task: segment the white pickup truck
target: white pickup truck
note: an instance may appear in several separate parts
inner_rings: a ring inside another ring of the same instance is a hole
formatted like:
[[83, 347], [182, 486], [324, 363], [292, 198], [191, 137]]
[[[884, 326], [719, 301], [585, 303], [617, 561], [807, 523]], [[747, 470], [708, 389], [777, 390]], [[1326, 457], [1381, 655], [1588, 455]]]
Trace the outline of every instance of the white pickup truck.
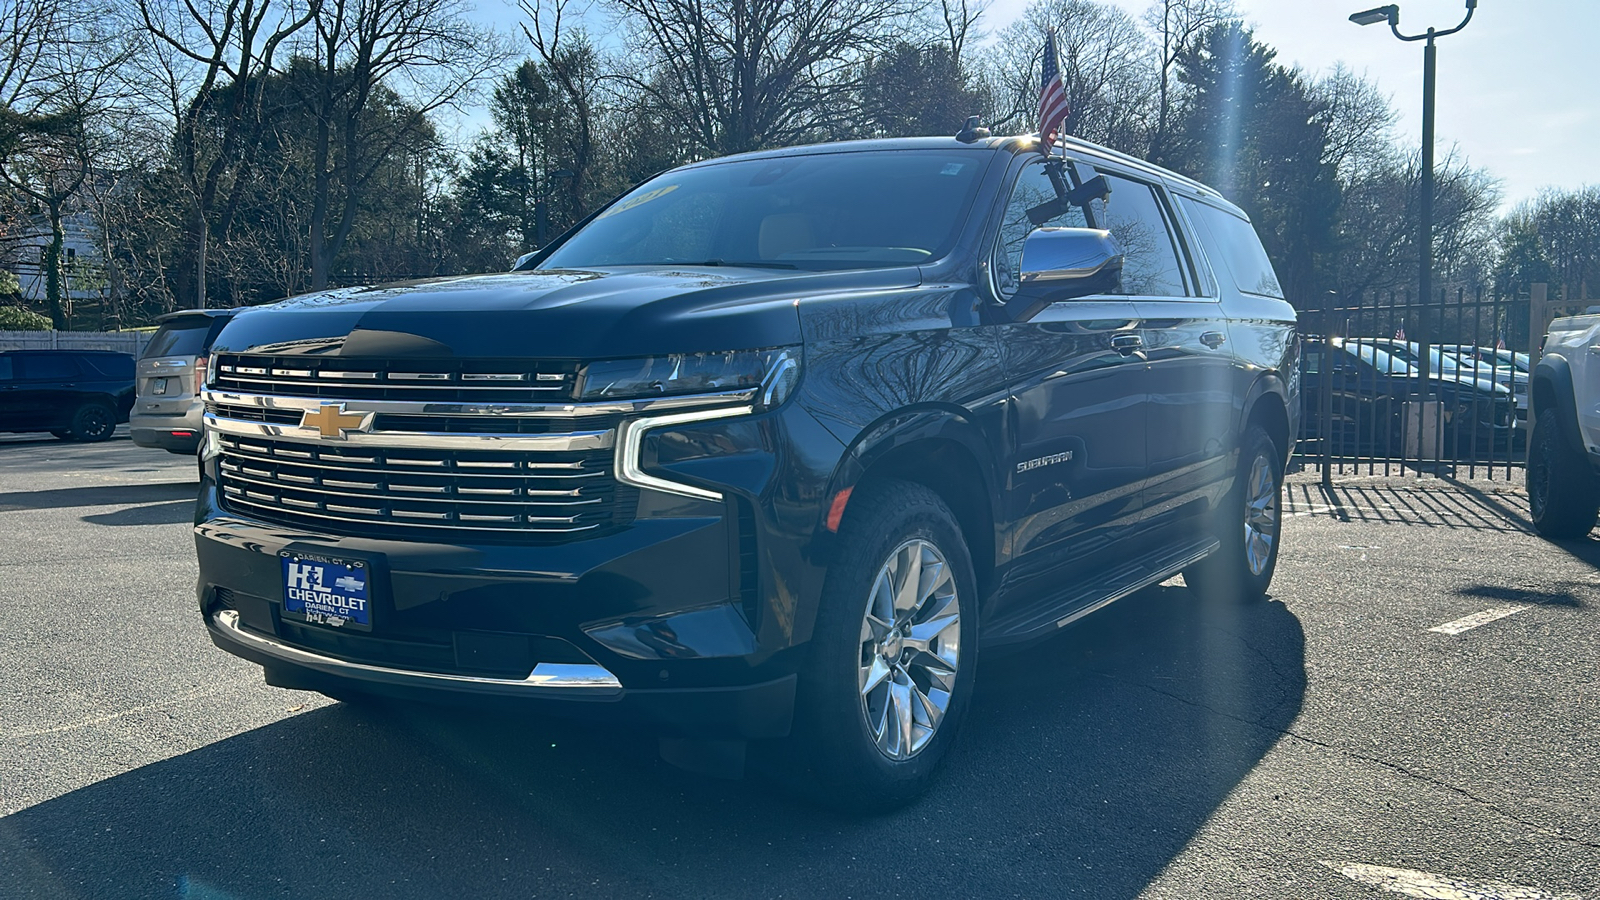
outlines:
[[1533, 523], [1540, 534], [1551, 539], [1584, 537], [1594, 526], [1600, 510], [1600, 313], [1554, 319], [1547, 332], [1543, 353], [1532, 375], [1532, 401], [1535, 430], [1529, 449], [1526, 481]]

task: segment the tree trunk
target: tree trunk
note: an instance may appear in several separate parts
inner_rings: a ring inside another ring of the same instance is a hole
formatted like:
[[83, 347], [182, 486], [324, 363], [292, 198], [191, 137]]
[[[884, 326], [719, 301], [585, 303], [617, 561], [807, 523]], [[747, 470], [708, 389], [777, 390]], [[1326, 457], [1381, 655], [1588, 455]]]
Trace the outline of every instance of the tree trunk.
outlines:
[[331, 129], [328, 119], [331, 103], [324, 96], [324, 106], [319, 112], [313, 162], [315, 173], [309, 232], [309, 240], [311, 279], [311, 291], [325, 290], [329, 280], [330, 256], [326, 232], [326, 226], [331, 194], [331, 175], [329, 161], [331, 153]]
[[209, 234], [209, 224], [203, 212], [198, 212], [196, 218], [196, 280], [195, 309], [203, 309], [207, 308], [207, 273]]
[[63, 302], [62, 260], [64, 243], [64, 232], [60, 202], [49, 204], [47, 210], [51, 231], [51, 238], [45, 249], [43, 262], [46, 278], [46, 299], [53, 327], [57, 331], [67, 331], [69, 327]]

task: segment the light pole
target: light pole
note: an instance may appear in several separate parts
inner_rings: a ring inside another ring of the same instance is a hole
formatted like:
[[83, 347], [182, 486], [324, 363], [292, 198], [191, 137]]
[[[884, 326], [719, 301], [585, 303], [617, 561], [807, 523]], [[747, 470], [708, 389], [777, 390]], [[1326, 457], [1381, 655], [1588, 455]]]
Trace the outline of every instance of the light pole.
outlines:
[[1431, 358], [1428, 309], [1432, 290], [1434, 171], [1436, 68], [1437, 54], [1435, 39], [1461, 31], [1472, 19], [1479, 0], [1465, 0], [1466, 16], [1456, 27], [1441, 31], [1430, 27], [1423, 34], [1405, 35], [1399, 29], [1400, 8], [1397, 3], [1352, 14], [1349, 20], [1363, 26], [1387, 22], [1395, 37], [1406, 42], [1425, 40], [1423, 91], [1423, 109], [1419, 239], [1419, 293], [1422, 304], [1418, 316], [1419, 368], [1419, 393], [1428, 397]]

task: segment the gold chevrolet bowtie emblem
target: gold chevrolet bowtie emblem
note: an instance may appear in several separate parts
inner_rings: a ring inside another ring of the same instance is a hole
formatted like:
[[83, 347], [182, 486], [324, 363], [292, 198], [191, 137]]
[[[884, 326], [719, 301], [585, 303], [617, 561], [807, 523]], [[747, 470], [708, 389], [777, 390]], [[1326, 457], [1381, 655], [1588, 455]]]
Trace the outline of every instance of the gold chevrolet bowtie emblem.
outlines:
[[301, 426], [315, 428], [323, 438], [344, 440], [349, 432], [364, 432], [370, 428], [373, 412], [346, 412], [343, 403], [335, 405], [322, 405], [319, 409], [304, 411]]

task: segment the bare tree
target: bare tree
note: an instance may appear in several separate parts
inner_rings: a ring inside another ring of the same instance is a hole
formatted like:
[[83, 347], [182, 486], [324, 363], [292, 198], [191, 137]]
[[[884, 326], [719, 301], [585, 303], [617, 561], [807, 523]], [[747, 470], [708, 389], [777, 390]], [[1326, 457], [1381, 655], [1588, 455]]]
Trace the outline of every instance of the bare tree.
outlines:
[[640, 66], [617, 75], [630, 89], [650, 96], [663, 110], [669, 110], [705, 153], [716, 155], [784, 145], [835, 133], [848, 121], [866, 57], [891, 45], [915, 10], [911, 0], [611, 0], [621, 22], [628, 28]]
[[92, 3], [63, 4], [46, 0], [19, 0], [0, 11], [0, 179], [26, 199], [17, 211], [26, 216], [30, 202], [45, 218], [50, 234], [40, 262], [46, 282], [46, 298], [53, 324], [59, 330], [67, 327], [64, 280], [65, 219], [74, 204], [81, 204], [83, 187], [93, 172], [97, 152], [105, 147], [94, 121], [107, 112], [114, 96], [112, 71], [126, 56], [126, 48], [105, 26], [107, 10]]
[[[461, 101], [510, 56], [494, 33], [469, 25], [461, 0], [323, 0], [314, 21], [314, 45], [308, 54], [313, 66], [312, 87], [302, 99], [315, 121], [312, 143], [314, 180], [310, 222], [311, 288], [326, 288], [331, 267], [353, 230], [362, 195], [375, 171], [415, 138], [433, 112]], [[400, 99], [407, 108], [402, 116], [375, 117], [373, 106], [385, 89]]]
[[157, 45], [174, 51], [157, 55], [173, 108], [174, 145], [177, 168], [189, 202], [189, 236], [194, 258], [195, 283], [192, 295], [196, 308], [204, 308], [207, 297], [207, 254], [211, 241], [212, 215], [219, 212], [218, 231], [225, 235], [238, 201], [237, 187], [255, 161], [254, 152], [261, 125], [261, 89], [281, 45], [314, 20], [323, 0], [285, 0], [277, 6], [270, 0], [137, 0], [140, 22]]
[[[568, 207], [575, 212], [583, 208], [594, 162], [594, 142], [600, 114], [598, 96], [600, 76], [596, 55], [586, 33], [570, 25], [572, 0], [519, 0], [519, 6], [528, 19], [520, 27], [543, 66], [545, 75], [559, 90], [569, 110], [573, 133], [565, 136], [569, 159], [567, 184]], [[545, 208], [542, 199], [549, 191], [552, 170], [547, 165], [543, 171], [532, 171], [534, 193], [541, 198], [540, 209]], [[540, 233], [538, 237], [541, 243], [548, 237]]]
[[991, 88], [1000, 106], [993, 119], [997, 127], [1031, 131], [1035, 126], [1044, 40], [1048, 29], [1055, 28], [1063, 80], [1070, 108], [1065, 131], [1118, 149], [1140, 152], [1151, 127], [1147, 119], [1155, 82], [1149, 40], [1135, 21], [1118, 8], [1087, 0], [1034, 0], [1019, 18], [1000, 33], [990, 64]]
[[1156, 123], [1151, 140], [1151, 155], [1160, 157], [1170, 133], [1173, 104], [1172, 80], [1178, 57], [1206, 30], [1236, 16], [1233, 0], [1155, 0], [1143, 16], [1145, 23], [1155, 35], [1159, 45]]
[[1328, 141], [1324, 159], [1335, 166], [1343, 182], [1360, 176], [1361, 171], [1396, 154], [1394, 129], [1397, 114], [1388, 96], [1380, 92], [1376, 84], [1361, 77], [1341, 64], [1336, 64], [1334, 69], [1311, 85], [1311, 93], [1323, 106], [1327, 123]]
[[959, 65], [962, 61], [965, 48], [969, 40], [980, 39], [985, 35], [977, 29], [990, 4], [989, 0], [941, 0], [940, 11], [946, 37], [952, 56]]

